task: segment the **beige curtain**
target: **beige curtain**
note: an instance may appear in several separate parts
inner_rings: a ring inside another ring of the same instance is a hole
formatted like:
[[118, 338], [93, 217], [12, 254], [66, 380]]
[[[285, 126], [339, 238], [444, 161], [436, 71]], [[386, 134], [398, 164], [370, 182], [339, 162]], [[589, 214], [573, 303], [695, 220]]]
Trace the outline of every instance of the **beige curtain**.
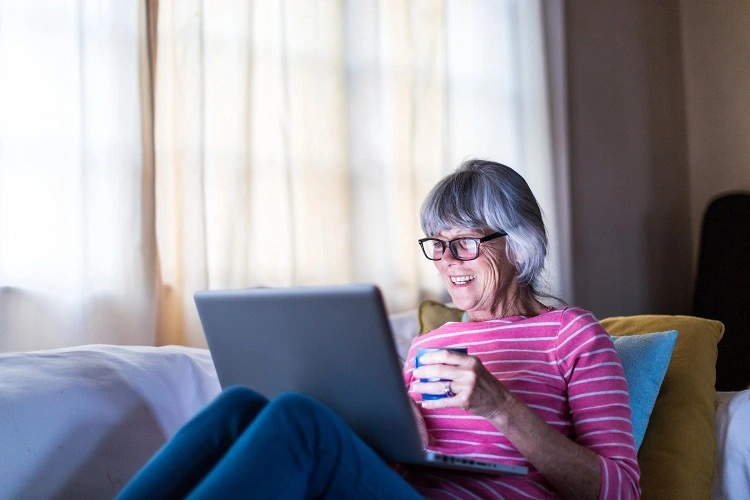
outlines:
[[[258, 1], [161, 0], [159, 9], [156, 102], [157, 228], [163, 284], [164, 311], [161, 342], [199, 344], [204, 341], [191, 296], [197, 289], [374, 282], [382, 287], [391, 312], [414, 307], [424, 296], [441, 296], [441, 286], [430, 263], [421, 256], [415, 240], [421, 237], [417, 209], [433, 183], [468, 156], [482, 156], [505, 162], [523, 172], [548, 213], [554, 212], [550, 127], [541, 7], [536, 1]], [[550, 278], [556, 286], [558, 263], [552, 258]]]
[[156, 336], [155, 265], [152, 164], [148, 161], [148, 112], [144, 107], [144, 89], [149, 88], [148, 75], [141, 72], [143, 4], [130, 1], [81, 2], [32, 0], [0, 2], [0, 351], [29, 350], [92, 343], [154, 344]]
[[[512, 165], [526, 177], [542, 203], [556, 246], [558, 241], [543, 22], [539, 0], [430, 1], [176, 0], [80, 3], [30, 1], [0, 4], [0, 93], [4, 111], [0, 116], [0, 348], [4, 350], [97, 342], [206, 345], [191, 296], [199, 289], [374, 282], [382, 288], [391, 313], [412, 308], [424, 297], [446, 298], [433, 267], [419, 252], [418, 207], [431, 185], [469, 156], [486, 157]], [[553, 251], [549, 272], [553, 291], [559, 291], [559, 264]], [[15, 240], [7, 236], [23, 230], [34, 237]], [[20, 102], [9, 96], [8, 88], [24, 96]], [[28, 6], [49, 6], [48, 15]], [[41, 28], [40, 15], [55, 29]]]

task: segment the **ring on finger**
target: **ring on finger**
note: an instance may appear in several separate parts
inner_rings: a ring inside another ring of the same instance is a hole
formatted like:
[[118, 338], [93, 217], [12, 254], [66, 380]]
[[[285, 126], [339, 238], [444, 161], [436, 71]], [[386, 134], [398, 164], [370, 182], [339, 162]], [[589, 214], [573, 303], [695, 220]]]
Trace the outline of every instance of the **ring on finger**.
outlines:
[[449, 380], [445, 382], [443, 387], [444, 393], [444, 397], [451, 397], [455, 396], [455, 395], [451, 389], [451, 381]]

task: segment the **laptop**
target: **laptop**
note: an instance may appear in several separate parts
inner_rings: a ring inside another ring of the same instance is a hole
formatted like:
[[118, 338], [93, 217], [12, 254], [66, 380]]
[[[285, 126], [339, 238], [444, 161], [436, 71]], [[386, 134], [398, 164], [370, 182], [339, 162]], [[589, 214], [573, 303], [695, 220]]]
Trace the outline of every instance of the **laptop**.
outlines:
[[488, 473], [522, 475], [529, 471], [526, 467], [485, 462], [424, 451], [402, 375], [401, 367], [381, 293], [374, 284], [317, 287], [267, 288], [198, 291], [193, 295], [221, 386], [245, 385], [271, 399], [284, 392], [294, 391], [312, 396], [338, 413], [362, 439], [386, 460], [400, 463]]

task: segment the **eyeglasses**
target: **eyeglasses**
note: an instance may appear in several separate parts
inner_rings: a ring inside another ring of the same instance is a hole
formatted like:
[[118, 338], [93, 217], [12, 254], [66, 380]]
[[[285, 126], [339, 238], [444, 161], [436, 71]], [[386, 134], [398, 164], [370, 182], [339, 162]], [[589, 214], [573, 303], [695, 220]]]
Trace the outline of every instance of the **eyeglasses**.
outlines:
[[478, 258], [480, 244], [500, 237], [507, 236], [506, 232], [501, 230], [481, 238], [468, 237], [458, 238], [447, 242], [436, 238], [423, 238], [418, 241], [426, 258], [433, 261], [441, 260], [446, 247], [449, 248], [453, 256], [457, 259], [463, 261], [469, 261]]

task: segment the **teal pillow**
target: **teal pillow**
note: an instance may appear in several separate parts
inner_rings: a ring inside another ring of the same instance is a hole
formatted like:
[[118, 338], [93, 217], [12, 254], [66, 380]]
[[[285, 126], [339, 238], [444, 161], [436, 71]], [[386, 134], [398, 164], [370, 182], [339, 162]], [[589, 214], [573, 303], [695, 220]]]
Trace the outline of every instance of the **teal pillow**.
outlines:
[[621, 359], [629, 390], [635, 446], [637, 451], [640, 447], [644, 437], [650, 416], [671, 358], [672, 353], [678, 334], [675, 329], [663, 332], [658, 332], [627, 336], [611, 336], [615, 349]]

